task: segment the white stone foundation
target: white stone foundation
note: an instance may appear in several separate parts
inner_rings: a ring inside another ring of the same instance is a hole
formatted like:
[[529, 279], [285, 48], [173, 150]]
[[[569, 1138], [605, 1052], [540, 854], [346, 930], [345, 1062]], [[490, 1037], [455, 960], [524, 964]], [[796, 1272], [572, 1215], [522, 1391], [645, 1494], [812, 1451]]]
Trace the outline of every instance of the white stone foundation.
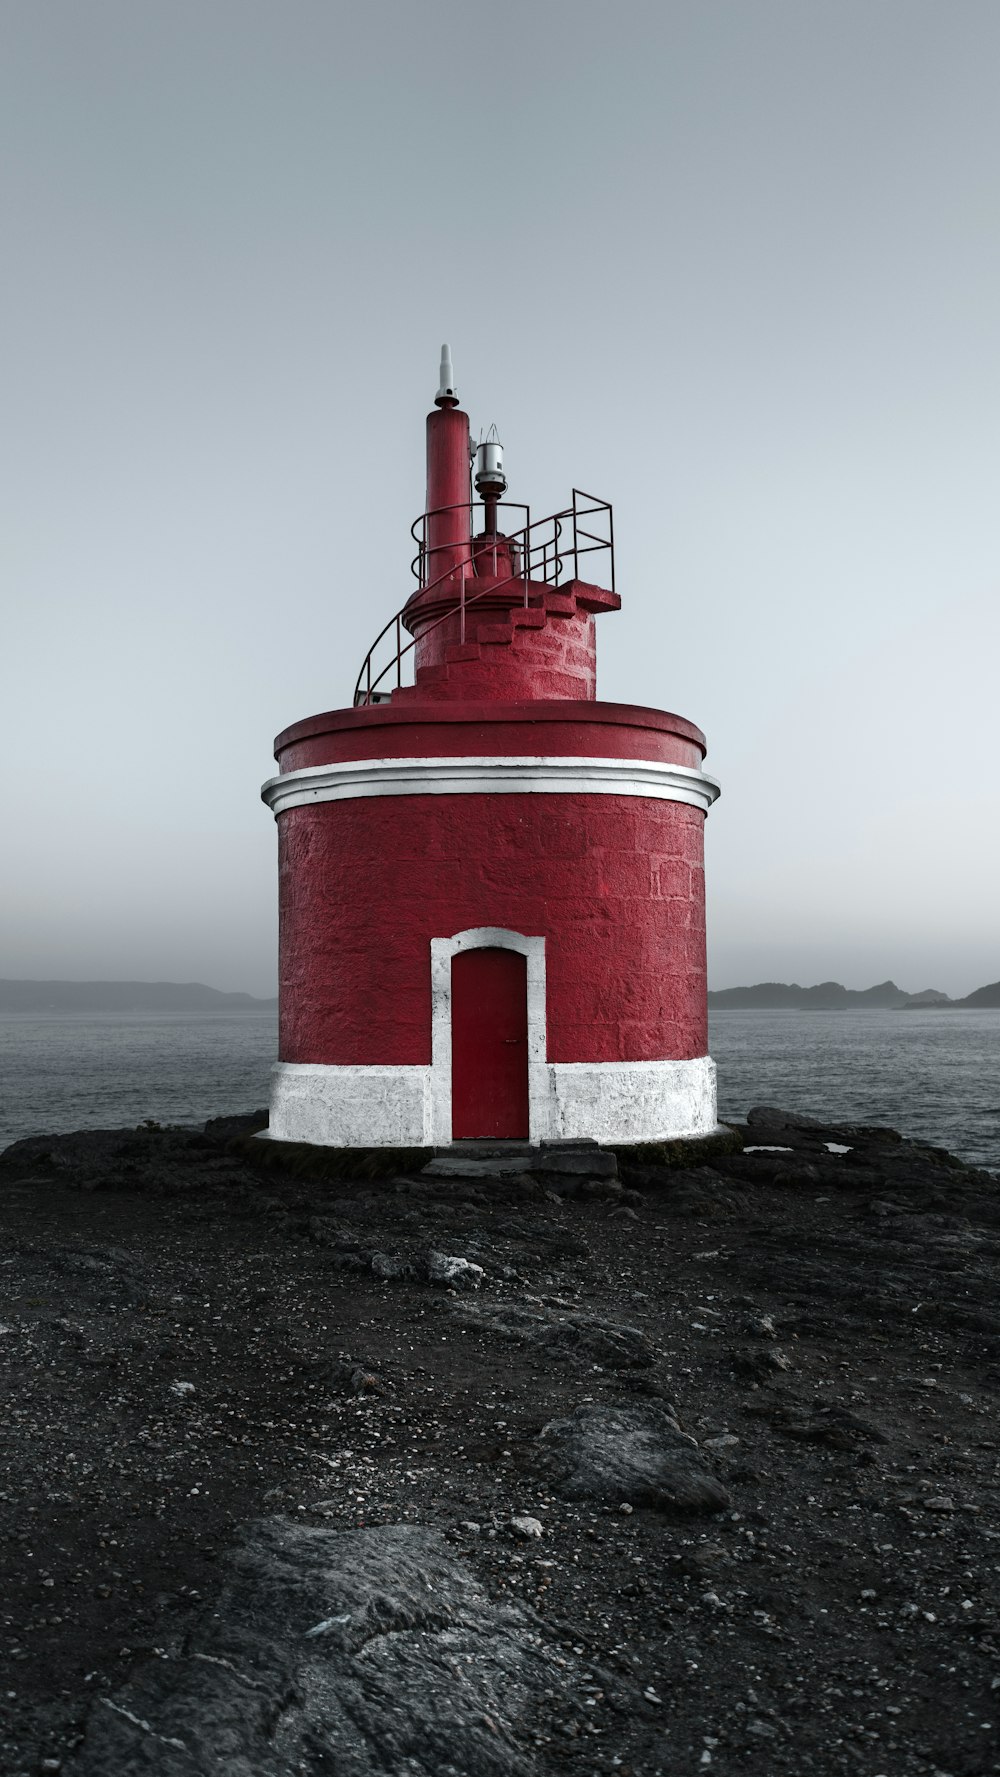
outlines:
[[713, 1133], [717, 1127], [716, 1065], [709, 1055], [693, 1059], [634, 1062], [549, 1064], [547, 1070], [551, 1083], [548, 1139], [594, 1139], [603, 1144], [647, 1142]]
[[428, 1122], [431, 1068], [427, 1066], [363, 1066], [278, 1063], [274, 1069], [268, 1135], [272, 1139], [339, 1147], [403, 1147], [432, 1145]]
[[[607, 1145], [646, 1142], [710, 1135], [716, 1128], [716, 1069], [711, 1057], [683, 1060], [594, 1063], [536, 1063], [532, 1069], [530, 1103], [530, 1141], [592, 1139]], [[434, 1066], [349, 1066], [279, 1063], [274, 1072], [269, 1133], [271, 1139], [341, 1147], [426, 1147], [447, 1145], [451, 1139], [450, 1045], [445, 1069], [443, 1058]]]

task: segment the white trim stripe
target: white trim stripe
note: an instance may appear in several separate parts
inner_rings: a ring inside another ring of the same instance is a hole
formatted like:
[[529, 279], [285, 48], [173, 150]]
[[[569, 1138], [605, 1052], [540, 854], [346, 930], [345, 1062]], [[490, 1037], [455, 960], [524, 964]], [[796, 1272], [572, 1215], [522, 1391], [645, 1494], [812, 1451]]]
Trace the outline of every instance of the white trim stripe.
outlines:
[[706, 812], [721, 792], [716, 780], [697, 769], [663, 762], [610, 758], [546, 756], [481, 756], [450, 758], [396, 758], [354, 761], [300, 769], [266, 781], [260, 794], [276, 817], [289, 809], [315, 803], [376, 797], [446, 794], [593, 794], [648, 798], [689, 804]]

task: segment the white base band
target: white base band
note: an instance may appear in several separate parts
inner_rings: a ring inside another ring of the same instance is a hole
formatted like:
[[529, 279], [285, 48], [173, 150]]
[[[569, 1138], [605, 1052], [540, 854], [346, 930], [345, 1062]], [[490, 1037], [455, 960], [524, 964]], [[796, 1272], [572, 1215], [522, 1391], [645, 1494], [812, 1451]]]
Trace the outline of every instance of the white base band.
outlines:
[[268, 1135], [273, 1139], [339, 1147], [423, 1147], [432, 1145], [428, 1126], [431, 1068], [427, 1066], [375, 1066], [278, 1063], [274, 1069]]
[[710, 1056], [692, 1059], [636, 1062], [548, 1064], [552, 1086], [550, 1135], [545, 1139], [593, 1139], [606, 1144], [655, 1141], [713, 1133], [717, 1126], [716, 1066]]
[[[648, 1142], [709, 1135], [716, 1130], [716, 1069], [711, 1057], [696, 1059], [597, 1063], [543, 1063], [545, 1090], [532, 1090], [530, 1141], [592, 1139], [607, 1145]], [[430, 1066], [364, 1066], [279, 1063], [274, 1072], [269, 1133], [272, 1139], [342, 1147], [426, 1147], [446, 1145], [450, 1140], [450, 1079], [446, 1104], [435, 1089], [435, 1070]]]

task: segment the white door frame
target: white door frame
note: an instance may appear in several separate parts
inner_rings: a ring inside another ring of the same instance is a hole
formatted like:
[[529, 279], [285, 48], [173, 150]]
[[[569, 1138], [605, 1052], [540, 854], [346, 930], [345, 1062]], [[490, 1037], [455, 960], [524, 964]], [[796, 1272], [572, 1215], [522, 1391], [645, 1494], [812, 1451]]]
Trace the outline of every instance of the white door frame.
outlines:
[[547, 1065], [545, 937], [527, 936], [505, 928], [483, 927], [465, 930], [447, 938], [431, 939], [432, 1036], [431, 1095], [430, 1119], [432, 1145], [445, 1146], [452, 1142], [452, 958], [460, 952], [482, 948], [508, 949], [526, 956], [527, 965], [529, 1141], [534, 1145], [549, 1137], [552, 1116]]

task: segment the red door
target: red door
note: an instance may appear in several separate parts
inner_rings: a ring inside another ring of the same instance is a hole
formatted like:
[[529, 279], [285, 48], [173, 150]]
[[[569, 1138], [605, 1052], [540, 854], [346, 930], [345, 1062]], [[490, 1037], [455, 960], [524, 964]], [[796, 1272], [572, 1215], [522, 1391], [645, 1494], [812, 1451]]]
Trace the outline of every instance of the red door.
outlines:
[[527, 1019], [527, 969], [525, 955], [503, 948], [477, 948], [457, 953], [452, 960], [452, 1042], [453, 1138], [527, 1139], [529, 1134]]

